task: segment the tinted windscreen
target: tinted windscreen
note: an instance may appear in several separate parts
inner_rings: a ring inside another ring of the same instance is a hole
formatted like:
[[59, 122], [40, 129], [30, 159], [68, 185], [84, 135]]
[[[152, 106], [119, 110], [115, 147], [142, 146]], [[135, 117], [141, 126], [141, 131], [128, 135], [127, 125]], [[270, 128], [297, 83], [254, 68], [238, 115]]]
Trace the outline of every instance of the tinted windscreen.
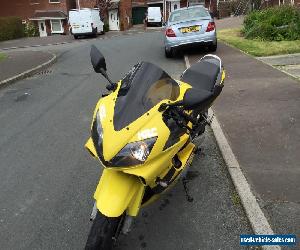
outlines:
[[174, 101], [178, 98], [180, 90], [178, 83], [174, 80], [165, 72], [160, 68], [151, 63], [143, 62], [134, 66], [128, 74], [124, 78], [116, 101], [114, 113], [114, 124], [115, 130], [120, 130], [134, 121], [152, 108], [161, 101], [166, 99]]
[[206, 17], [210, 18], [210, 16], [208, 12], [203, 8], [191, 8], [189, 9], [184, 9], [172, 12], [172, 13], [169, 19], [169, 22], [179, 22], [193, 20], [202, 19], [200, 18]]

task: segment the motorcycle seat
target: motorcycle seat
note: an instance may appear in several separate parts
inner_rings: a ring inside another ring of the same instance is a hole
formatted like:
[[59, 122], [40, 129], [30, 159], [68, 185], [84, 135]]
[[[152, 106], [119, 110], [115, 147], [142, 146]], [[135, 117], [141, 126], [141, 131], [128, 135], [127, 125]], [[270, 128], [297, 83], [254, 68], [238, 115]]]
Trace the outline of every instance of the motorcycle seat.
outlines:
[[221, 69], [218, 65], [209, 59], [208, 60], [204, 59], [194, 64], [190, 67], [183, 73], [181, 77], [181, 81], [185, 82], [191, 85], [193, 88], [203, 90], [209, 91], [213, 91], [215, 85], [219, 74]]

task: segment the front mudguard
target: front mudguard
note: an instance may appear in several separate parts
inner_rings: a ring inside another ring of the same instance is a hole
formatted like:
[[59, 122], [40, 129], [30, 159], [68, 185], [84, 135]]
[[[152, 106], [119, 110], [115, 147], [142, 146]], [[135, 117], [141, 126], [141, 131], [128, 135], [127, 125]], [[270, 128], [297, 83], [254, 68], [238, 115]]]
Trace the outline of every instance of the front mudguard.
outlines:
[[142, 200], [144, 193], [144, 186], [136, 176], [123, 173], [124, 172], [107, 169], [104, 169], [98, 185], [94, 194], [94, 198], [98, 209], [101, 213], [108, 217], [117, 217], [123, 214], [126, 209], [129, 216], [136, 216], [140, 208]]

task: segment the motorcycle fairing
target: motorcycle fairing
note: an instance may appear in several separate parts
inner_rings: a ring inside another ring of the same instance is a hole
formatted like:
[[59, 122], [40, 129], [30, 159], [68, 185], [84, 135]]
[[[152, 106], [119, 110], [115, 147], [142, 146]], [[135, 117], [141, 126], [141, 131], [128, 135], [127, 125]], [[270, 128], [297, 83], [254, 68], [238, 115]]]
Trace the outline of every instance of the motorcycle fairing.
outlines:
[[[179, 177], [185, 169], [187, 169], [191, 163], [193, 159], [194, 155], [195, 145], [192, 143], [190, 143], [180, 151], [177, 155], [182, 164], [183, 165], [179, 168], [175, 170], [172, 176], [168, 182], [170, 184], [165, 188], [159, 187], [156, 183], [152, 183], [151, 186], [147, 186], [145, 190], [144, 199], [143, 197], [142, 207], [147, 205], [155, 201], [161, 194], [162, 193], [170, 189], [177, 181]], [[159, 176], [157, 176], [161, 179], [165, 179], [166, 175], [172, 170], [170, 169], [175, 167], [171, 166]]]
[[[149, 161], [149, 162], [161, 153], [170, 134], [169, 130], [162, 118], [162, 113], [158, 111], [159, 106], [163, 103], [171, 102], [166, 99], [161, 101], [146, 113], [130, 124], [119, 131], [115, 130], [113, 125], [114, 115], [114, 107], [115, 103], [121, 83], [119, 82], [117, 90], [105, 97], [99, 100], [96, 106], [93, 117], [93, 125], [95, 121], [97, 112], [100, 110], [102, 114], [101, 117], [102, 118], [101, 122], [103, 129], [103, 157], [105, 161], [110, 161], [126, 144], [142, 140], [139, 136], [141, 132], [155, 128], [157, 132], [158, 138], [148, 157], [146, 162], [143, 165]], [[183, 97], [186, 90], [191, 87], [188, 84], [180, 82], [180, 93], [177, 100], [181, 100]], [[91, 152], [95, 151], [95, 145], [92, 146], [92, 142], [86, 145]], [[120, 167], [120, 169], [126, 169], [126, 167]], [[142, 165], [132, 166], [134, 167], [138, 167]], [[95, 154], [99, 160], [99, 156]], [[105, 164], [102, 163], [106, 168]]]

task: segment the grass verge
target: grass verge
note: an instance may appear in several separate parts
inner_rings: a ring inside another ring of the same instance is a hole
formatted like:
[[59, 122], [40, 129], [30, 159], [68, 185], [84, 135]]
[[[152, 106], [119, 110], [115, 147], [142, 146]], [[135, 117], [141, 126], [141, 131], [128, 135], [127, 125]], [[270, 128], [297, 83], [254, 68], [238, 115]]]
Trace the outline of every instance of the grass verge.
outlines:
[[218, 39], [239, 49], [251, 55], [256, 56], [269, 56], [274, 55], [285, 54], [300, 53], [300, 40], [290, 41], [265, 41], [245, 39], [242, 35], [240, 29], [227, 29], [218, 31]]
[[2, 53], [0, 53], [0, 61], [4, 60], [6, 57], [6, 55]]

